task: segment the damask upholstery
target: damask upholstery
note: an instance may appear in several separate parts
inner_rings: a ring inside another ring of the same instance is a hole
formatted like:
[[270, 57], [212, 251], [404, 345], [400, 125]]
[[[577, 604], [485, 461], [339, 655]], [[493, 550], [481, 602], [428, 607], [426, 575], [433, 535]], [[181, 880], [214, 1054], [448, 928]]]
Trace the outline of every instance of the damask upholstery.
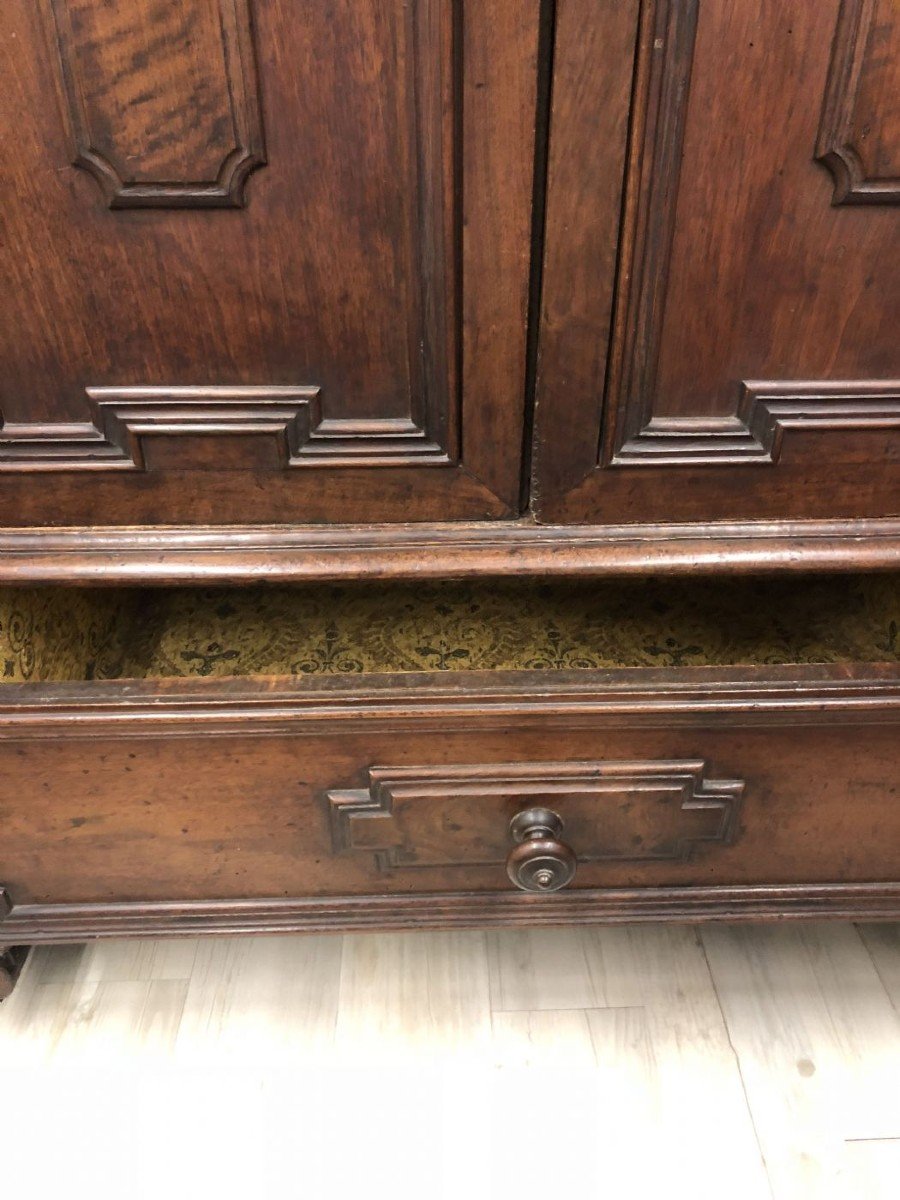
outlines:
[[6, 681], [266, 674], [313, 674], [480, 669], [554, 669], [667, 666], [900, 661], [900, 574], [887, 576], [728, 580], [670, 580], [544, 584], [519, 581], [391, 585], [100, 591], [44, 589], [0, 592], [0, 656]]
[[0, 589], [0, 681], [9, 682], [88, 679], [121, 675], [124, 658], [124, 640], [132, 626], [136, 595], [111, 591], [50, 588], [32, 589]]

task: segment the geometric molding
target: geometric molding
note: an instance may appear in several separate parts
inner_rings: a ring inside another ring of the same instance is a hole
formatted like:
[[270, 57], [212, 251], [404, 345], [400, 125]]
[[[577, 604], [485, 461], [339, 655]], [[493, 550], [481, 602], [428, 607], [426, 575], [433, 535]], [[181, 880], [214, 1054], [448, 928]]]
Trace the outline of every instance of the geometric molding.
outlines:
[[371, 768], [367, 788], [329, 791], [328, 795], [334, 853], [360, 852], [372, 854], [378, 870], [441, 867], [502, 866], [510, 849], [509, 818], [519, 809], [539, 802], [558, 810], [565, 821], [566, 835], [582, 863], [621, 861], [687, 861], [698, 843], [730, 844], [736, 831], [744, 782], [706, 778], [707, 764], [701, 760], [678, 761], [498, 764], [437, 767]]
[[248, 175], [265, 162], [261, 108], [249, 0], [190, 0], [176, 5], [139, 0], [116, 6], [86, 0], [48, 0], [51, 38], [58, 52], [63, 98], [73, 145], [73, 165], [90, 173], [98, 181], [110, 208], [241, 208]]
[[[815, 155], [831, 172], [835, 182], [832, 204], [900, 204], [900, 146], [879, 138], [897, 137], [900, 126], [889, 117], [900, 93], [900, 11], [893, 0], [842, 0], [840, 8]], [[890, 158], [894, 169], [887, 171]]]
[[5, 424], [0, 417], [0, 471], [147, 470], [145, 444], [147, 438], [187, 439], [267, 434], [276, 437], [280, 467], [448, 465], [448, 455], [408, 418], [373, 420], [324, 419], [318, 387], [268, 386], [88, 387], [91, 417], [90, 422], [40, 425], [31, 423]]
[[803, 381], [743, 382], [736, 416], [728, 417], [677, 417], [655, 416], [615, 453], [610, 466], [774, 465], [780, 460], [785, 430], [798, 429], [826, 432], [900, 429], [900, 380], [888, 381]]

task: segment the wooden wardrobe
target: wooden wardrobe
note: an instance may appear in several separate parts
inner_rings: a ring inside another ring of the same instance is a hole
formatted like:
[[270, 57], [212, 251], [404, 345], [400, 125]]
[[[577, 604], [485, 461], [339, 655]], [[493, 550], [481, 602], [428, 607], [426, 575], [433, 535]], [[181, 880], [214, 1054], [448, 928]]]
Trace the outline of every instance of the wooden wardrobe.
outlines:
[[900, 553], [900, 14], [893, 0], [342, 0], [7, 0], [2, 13], [0, 122], [3, 132], [0, 358], [0, 575], [7, 579], [231, 579], [771, 567], [886, 567]]
[[10, 989], [27, 944], [105, 936], [612, 920], [900, 916], [900, 15], [896, 0], [4, 0], [0, 27], [0, 667], [0, 996]]

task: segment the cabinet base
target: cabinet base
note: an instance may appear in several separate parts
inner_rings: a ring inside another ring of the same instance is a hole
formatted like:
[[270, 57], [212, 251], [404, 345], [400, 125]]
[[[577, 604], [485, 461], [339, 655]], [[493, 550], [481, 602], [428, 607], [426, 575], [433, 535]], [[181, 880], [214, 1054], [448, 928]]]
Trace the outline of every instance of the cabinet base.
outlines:
[[29, 953], [30, 946], [12, 946], [0, 947], [0, 1001], [9, 997], [12, 992]]
[[768, 885], [623, 889], [579, 889], [540, 896], [514, 892], [359, 896], [171, 902], [14, 905], [1, 927], [6, 935], [36, 943], [67, 943], [106, 937], [221, 935], [467, 927], [488, 927], [647, 922], [759, 921], [789, 919], [900, 920], [900, 882], [896, 883]]

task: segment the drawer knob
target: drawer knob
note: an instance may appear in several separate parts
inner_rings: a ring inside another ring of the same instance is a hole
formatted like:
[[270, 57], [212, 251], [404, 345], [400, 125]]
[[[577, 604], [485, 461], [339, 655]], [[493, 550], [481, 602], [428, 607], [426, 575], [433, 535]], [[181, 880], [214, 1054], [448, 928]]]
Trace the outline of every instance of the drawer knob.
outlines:
[[572, 849], [560, 839], [564, 826], [560, 815], [546, 808], [531, 808], [519, 812], [511, 821], [510, 832], [515, 844], [507, 859], [507, 872], [511, 881], [519, 888], [532, 892], [547, 892], [559, 890], [570, 882], [575, 874], [577, 859]]

